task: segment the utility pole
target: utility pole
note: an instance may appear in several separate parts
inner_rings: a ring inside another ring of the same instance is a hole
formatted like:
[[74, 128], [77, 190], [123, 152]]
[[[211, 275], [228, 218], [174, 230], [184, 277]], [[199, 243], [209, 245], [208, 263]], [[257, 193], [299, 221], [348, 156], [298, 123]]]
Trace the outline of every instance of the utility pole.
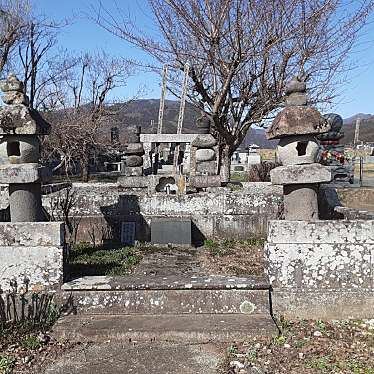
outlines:
[[356, 148], [359, 142], [359, 135], [361, 122], [361, 118], [359, 116], [356, 121], [355, 131], [354, 140], [354, 148]]
[[[185, 108], [186, 97], [188, 88], [188, 84], [189, 70], [190, 66], [187, 62], [184, 66], [184, 75], [182, 91], [178, 120], [177, 127], [177, 134], [181, 134], [182, 132]], [[177, 174], [178, 170], [178, 161], [180, 149], [180, 144], [178, 143], [175, 148], [173, 166], [174, 174]]]
[[159, 111], [158, 122], [157, 134], [161, 134], [162, 132], [163, 125], [164, 107], [166, 92], [167, 71], [167, 65], [164, 65], [163, 70], [162, 87], [161, 94]]
[[[163, 129], [163, 124], [164, 108], [166, 93], [167, 74], [168, 68], [167, 70], [167, 65], [164, 65], [163, 69], [162, 78], [162, 84], [160, 102], [158, 119], [157, 130], [157, 134], [161, 134]], [[153, 174], [157, 174], [160, 155], [160, 144], [156, 142], [155, 147], [155, 151], [156, 149], [153, 169]]]

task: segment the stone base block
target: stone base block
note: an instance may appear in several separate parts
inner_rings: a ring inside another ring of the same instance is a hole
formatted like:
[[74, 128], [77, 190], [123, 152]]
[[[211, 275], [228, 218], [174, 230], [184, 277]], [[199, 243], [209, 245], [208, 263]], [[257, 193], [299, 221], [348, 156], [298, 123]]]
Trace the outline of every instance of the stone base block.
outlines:
[[284, 216], [286, 220], [293, 220], [310, 221], [319, 219], [318, 200], [318, 184], [300, 184], [296, 185], [292, 184], [283, 186], [284, 202]]
[[124, 175], [127, 176], [142, 176], [143, 174], [143, 167], [140, 166], [136, 167], [127, 167], [127, 165], [124, 169]]
[[25, 163], [21, 164], [0, 165], [0, 183], [8, 184], [11, 183], [17, 184], [26, 183], [34, 183], [49, 179], [51, 173], [49, 168], [43, 167], [36, 163]]
[[130, 156], [126, 156], [126, 158], [125, 163], [126, 167], [141, 167], [143, 164], [143, 159], [141, 156], [135, 155], [128, 155]]
[[300, 184], [323, 183], [327, 183], [331, 181], [332, 177], [330, 168], [322, 166], [323, 165], [316, 163], [311, 164], [281, 166], [274, 169], [270, 171], [271, 178], [271, 182], [276, 185]]
[[196, 168], [196, 172], [198, 173], [210, 175], [216, 175], [217, 173], [217, 162], [215, 161], [207, 161], [205, 162], [201, 162], [197, 163]]
[[201, 148], [196, 150], [196, 161], [199, 162], [207, 162], [215, 160], [215, 152], [213, 149], [205, 148]]
[[11, 290], [10, 282], [15, 280], [18, 287], [23, 287], [27, 283], [30, 290], [36, 291], [49, 290], [57, 290], [63, 282], [63, 246], [64, 242], [63, 233], [63, 223], [49, 222], [47, 223], [0, 223], [0, 283], [2, 290]]
[[326, 290], [339, 290], [343, 291], [374, 290], [374, 286], [372, 277], [374, 258], [374, 220], [369, 221], [321, 221], [311, 222], [301, 221], [297, 222], [291, 221], [270, 221], [268, 228], [268, 241], [265, 246], [265, 253], [268, 264], [267, 272], [273, 287], [294, 292], [306, 292]]
[[221, 185], [221, 179], [219, 175], [210, 175], [212, 176], [206, 175], [201, 175], [197, 176], [194, 176], [190, 177], [189, 183], [190, 187], [198, 188], [215, 187], [220, 187]]
[[202, 135], [198, 135], [195, 140], [191, 143], [191, 146], [201, 148], [209, 148], [213, 147], [217, 145], [217, 140], [210, 134], [200, 134]]

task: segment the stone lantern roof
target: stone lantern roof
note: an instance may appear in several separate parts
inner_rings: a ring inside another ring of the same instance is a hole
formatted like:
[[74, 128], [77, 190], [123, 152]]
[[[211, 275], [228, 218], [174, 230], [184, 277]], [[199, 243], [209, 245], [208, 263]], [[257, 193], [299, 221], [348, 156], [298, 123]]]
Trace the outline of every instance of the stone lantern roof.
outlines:
[[2, 99], [5, 105], [0, 110], [0, 135], [8, 135], [12, 134], [27, 135], [46, 135], [50, 133], [50, 124], [44, 120], [36, 110], [28, 107], [29, 103], [29, 99], [25, 93], [23, 84], [14, 74], [10, 74], [6, 80], [0, 81], [0, 89], [3, 93]]
[[274, 119], [271, 126], [266, 132], [267, 139], [278, 139], [290, 136], [299, 135], [307, 135], [324, 133], [330, 130], [330, 123], [322, 116], [318, 110], [307, 106], [306, 84], [295, 77], [288, 84], [286, 88], [286, 108], [281, 111]]

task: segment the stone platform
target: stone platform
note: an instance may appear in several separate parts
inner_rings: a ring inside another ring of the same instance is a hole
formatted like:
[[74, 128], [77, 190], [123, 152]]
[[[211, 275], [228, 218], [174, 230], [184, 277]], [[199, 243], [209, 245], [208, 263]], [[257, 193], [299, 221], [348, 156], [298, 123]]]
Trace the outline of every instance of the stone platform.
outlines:
[[63, 228], [63, 224], [59, 222], [36, 222], [32, 223], [28, 222], [10, 223], [0, 223], [0, 285], [2, 290], [7, 290], [11, 289], [10, 283], [16, 280], [18, 287], [22, 287], [26, 282], [30, 290], [36, 291], [53, 290], [57, 290], [62, 283], [63, 273], [63, 247], [64, 241]]
[[257, 276], [239, 277], [222, 274], [207, 274], [199, 262], [198, 249], [180, 247], [160, 250], [151, 249], [132, 274], [120, 277], [98, 276], [87, 276], [72, 280], [64, 284], [60, 295], [61, 301], [65, 306], [65, 316], [55, 327], [56, 336], [70, 339], [104, 341], [108, 339], [147, 341], [158, 340], [198, 342], [219, 341], [226, 342], [256, 335], [271, 335], [277, 331], [271, 316], [270, 293], [269, 284], [265, 276]]
[[265, 246], [265, 254], [267, 258], [269, 278], [274, 290], [273, 294], [274, 309], [279, 313], [284, 314], [291, 318], [306, 318], [319, 319], [372, 318], [374, 305], [374, 283], [373, 279], [374, 265], [374, 220], [347, 220], [329, 221], [271, 221], [269, 225], [268, 240]]

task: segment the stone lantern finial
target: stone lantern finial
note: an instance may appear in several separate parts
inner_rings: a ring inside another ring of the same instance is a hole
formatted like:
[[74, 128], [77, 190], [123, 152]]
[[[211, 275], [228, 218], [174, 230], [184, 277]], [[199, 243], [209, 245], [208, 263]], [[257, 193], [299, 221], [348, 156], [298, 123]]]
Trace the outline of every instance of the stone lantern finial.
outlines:
[[22, 105], [29, 106], [29, 99], [24, 91], [24, 84], [18, 79], [14, 73], [11, 73], [6, 80], [0, 81], [0, 88], [3, 93], [2, 100], [5, 104], [10, 105]]
[[294, 77], [286, 86], [285, 92], [286, 94], [286, 106], [307, 106], [306, 84], [304, 81], [300, 81], [298, 77]]

